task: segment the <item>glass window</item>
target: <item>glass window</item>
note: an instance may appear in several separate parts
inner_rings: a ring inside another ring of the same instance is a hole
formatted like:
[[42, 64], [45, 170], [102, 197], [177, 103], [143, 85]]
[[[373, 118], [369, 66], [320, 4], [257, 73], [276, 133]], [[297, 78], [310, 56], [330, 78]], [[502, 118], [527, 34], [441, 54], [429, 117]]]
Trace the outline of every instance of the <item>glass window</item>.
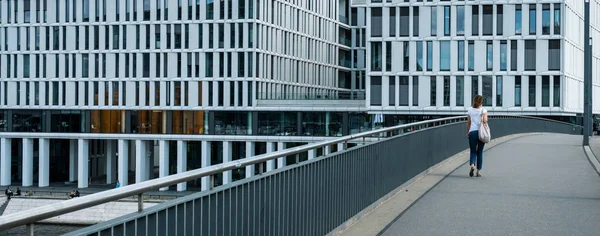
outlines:
[[443, 71], [449, 71], [450, 69], [450, 41], [440, 41], [440, 70]]
[[532, 71], [536, 70], [536, 40], [525, 40], [525, 70], [528, 71]]
[[464, 35], [464, 31], [465, 17], [465, 11], [464, 6], [457, 6], [456, 11], [457, 9], [457, 25], [456, 32], [457, 30], [457, 35], [461, 36]]
[[402, 106], [408, 106], [409, 104], [409, 77], [407, 76], [400, 76], [399, 79], [399, 105]]
[[444, 80], [443, 82], [444, 87], [443, 94], [444, 92], [443, 102], [443, 106], [450, 106], [450, 76], [444, 76]]
[[209, 19], [214, 19], [214, 0], [206, 0], [206, 18]]
[[371, 58], [371, 70], [374, 71], [381, 71], [382, 69], [382, 43], [380, 42], [372, 42], [371, 45], [371, 53], [372, 51]]
[[549, 107], [550, 105], [550, 77], [548, 76], [542, 76], [542, 107]]
[[470, 40], [472, 41], [468, 41], [468, 70], [470, 71], [474, 71], [474, 41]]
[[213, 77], [213, 54], [211, 53], [206, 53], [206, 61], [205, 76], [208, 77]]
[[[149, 21], [150, 19], [150, 0], [143, 0], [143, 20], [145, 21]], [[157, 5], [160, 4], [158, 0], [157, 2]]]
[[419, 12], [420, 8], [418, 7], [413, 7], [413, 36], [418, 37], [419, 35]]
[[[396, 77], [392, 76], [391, 75], [388, 79], [389, 81], [388, 92], [389, 102], [389, 106], [395, 106], [395, 93], [396, 89], [395, 82]], [[401, 90], [400, 92], [402, 92]]]
[[458, 68], [456, 68], [460, 71], [464, 71], [464, 64], [465, 60], [464, 55], [465, 48], [464, 47], [465, 41], [457, 41], [458, 44], [457, 49], [458, 63], [457, 61]]
[[[403, 63], [403, 71], [409, 71], [410, 52], [409, 47], [409, 42], [405, 41], [404, 43], [403, 41], [403, 49], [404, 54]], [[391, 56], [390, 54], [390, 58], [391, 60]], [[391, 68], [391, 65], [390, 66]]]
[[520, 35], [522, 32], [522, 5], [517, 4], [516, 6], [515, 4], [515, 33], [516, 35]]
[[496, 18], [497, 16], [497, 35], [503, 35], [503, 5], [496, 5], [497, 9], [497, 13]]
[[475, 96], [480, 94], [479, 91], [479, 83], [478, 85], [479, 80], [478, 76], [472, 76], [471, 79], [471, 91], [472, 93], [471, 98], [474, 98]]
[[521, 106], [521, 96], [522, 92], [521, 81], [521, 76], [515, 76], [515, 88], [514, 86], [515, 94], [515, 106]]
[[542, 34], [545, 35], [549, 35], [550, 33], [550, 4], [543, 4], [542, 7]]
[[413, 83], [412, 87], [413, 97], [412, 105], [414, 106], [418, 106], [419, 90], [419, 77], [417, 76], [413, 76]]
[[117, 25], [113, 25], [113, 49], [119, 49], [119, 26]]
[[517, 58], [517, 41], [515, 40], [511, 40], [511, 71], [517, 71], [518, 59]]
[[82, 77], [84, 78], [88, 78], [89, 76], [89, 54], [82, 54]]
[[556, 3], [555, 5], [554, 3], [554, 34], [556, 35], [560, 35], [561, 33], [561, 10], [560, 3]]
[[493, 41], [487, 41], [486, 48], [487, 57], [486, 64], [486, 69], [489, 71], [493, 70]]
[[436, 76], [431, 76], [430, 79], [430, 106], [436, 106], [437, 102], [437, 81]]
[[529, 106], [531, 107], [535, 107], [536, 105], [536, 77], [534, 76], [529, 76]]
[[554, 40], [549, 40], [548, 45], [548, 69], [551, 70], [560, 70], [560, 65], [561, 61], [560, 54], [560, 42], [559, 38]]
[[416, 70], [419, 71], [423, 71], [422, 65], [423, 63], [423, 42], [421, 41], [417, 41], [416, 44]]
[[464, 77], [462, 76], [457, 76], [456, 79], [456, 105], [457, 107], [464, 106]]
[[500, 70], [502, 71], [506, 71], [507, 69], [507, 41], [503, 40], [502, 40], [500, 44]]
[[389, 34], [391, 37], [395, 37], [396, 35], [396, 9], [395, 7], [391, 7], [390, 9], [389, 7]]
[[23, 54], [23, 77], [26, 78], [30, 78], [30, 56], [29, 54], [25, 54], [24, 56]]
[[493, 33], [493, 5], [484, 5], [483, 8], [483, 24], [482, 28], [483, 32], [483, 35], [492, 35]]
[[560, 90], [561, 81], [560, 76], [554, 76], [553, 83], [553, 105], [554, 107], [558, 107], [560, 106], [561, 94], [561, 88]]
[[433, 45], [432, 41], [428, 41], [426, 42], [427, 50], [427, 71], [432, 71], [433, 53]]
[[[399, 35], [402, 37], [406, 37], [409, 36], [409, 24], [405, 23], [408, 22], [409, 22], [409, 8], [407, 7], [401, 7], [400, 10], [400, 22], [403, 22], [399, 25], [400, 27], [400, 31]], [[395, 29], [395, 22], [391, 23], [390, 22], [390, 27], [393, 23], [394, 27], [394, 31]], [[392, 30], [391, 27], [390, 30]]]
[[444, 34], [445, 36], [449, 36], [451, 32], [451, 25], [450, 27], [451, 21], [451, 17], [450, 6], [444, 6]]
[[386, 41], [386, 66], [385, 70], [387, 71], [391, 71], [392, 67], [392, 43], [388, 41], [387, 43]]
[[472, 8], [472, 35], [475, 36], [479, 35], [479, 6], [477, 5], [473, 5]]
[[436, 36], [437, 34], [437, 6], [433, 6], [429, 9], [431, 9], [431, 36]]
[[501, 76], [497, 76], [496, 79], [496, 106], [500, 107], [503, 106], [503, 77]]
[[529, 34], [531, 35], [535, 35], [536, 33], [536, 5], [534, 4], [530, 4], [529, 7]]
[[370, 99], [370, 101], [371, 106], [381, 106], [382, 102], [382, 96], [381, 92], [382, 90], [381, 81], [381, 77], [376, 76], [372, 76], [371, 79]]
[[490, 76], [483, 76], [482, 79], [482, 88], [483, 104], [485, 106], [492, 106], [492, 102], [493, 96], [492, 94], [493, 88], [492, 89], [493, 83], [493, 78]]
[[371, 37], [381, 37], [382, 35], [382, 8], [372, 8], [371, 11]]

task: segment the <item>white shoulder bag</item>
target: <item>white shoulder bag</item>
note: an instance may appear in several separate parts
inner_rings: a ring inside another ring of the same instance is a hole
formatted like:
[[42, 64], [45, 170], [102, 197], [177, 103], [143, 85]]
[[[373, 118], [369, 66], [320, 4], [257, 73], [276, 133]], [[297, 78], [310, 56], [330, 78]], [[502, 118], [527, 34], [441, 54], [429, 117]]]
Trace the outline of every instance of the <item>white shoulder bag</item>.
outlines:
[[489, 143], [491, 139], [491, 137], [490, 128], [489, 128], [488, 124], [483, 122], [483, 114], [484, 114], [486, 110], [484, 109], [482, 109], [480, 126], [479, 129], [479, 140], [484, 143]]

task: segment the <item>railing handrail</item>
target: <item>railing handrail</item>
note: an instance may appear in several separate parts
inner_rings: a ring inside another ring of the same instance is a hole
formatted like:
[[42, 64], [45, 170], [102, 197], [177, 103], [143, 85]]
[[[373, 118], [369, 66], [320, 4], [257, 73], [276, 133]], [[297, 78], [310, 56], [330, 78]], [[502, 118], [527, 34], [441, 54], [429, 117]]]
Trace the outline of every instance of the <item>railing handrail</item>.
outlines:
[[[288, 156], [335, 144], [344, 143], [356, 139], [394, 131], [411, 127], [449, 121], [453, 123], [462, 122], [466, 120], [466, 116], [455, 116], [406, 124], [374, 130], [324, 141], [287, 149], [275, 152], [258, 155], [254, 157], [232, 161], [168, 176], [126, 186], [76, 198], [65, 201], [23, 211], [8, 215], [0, 216], [0, 230], [4, 230], [23, 225], [30, 224], [64, 214], [84, 209], [90, 207], [141, 194], [149, 191], [216, 174], [250, 165], [264, 162], [282, 157]], [[489, 116], [497, 118], [515, 118], [534, 119], [566, 124], [573, 125], [568, 123], [541, 118], [533, 117], [510, 115], [503, 115], [501, 116]]]

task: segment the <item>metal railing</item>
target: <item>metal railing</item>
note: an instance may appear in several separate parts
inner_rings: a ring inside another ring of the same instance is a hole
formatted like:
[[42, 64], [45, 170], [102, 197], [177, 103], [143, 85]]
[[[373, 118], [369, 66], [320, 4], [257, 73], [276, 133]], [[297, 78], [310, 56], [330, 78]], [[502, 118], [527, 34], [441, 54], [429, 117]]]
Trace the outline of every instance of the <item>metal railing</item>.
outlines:
[[[23, 225], [27, 225], [29, 229], [33, 229], [32, 225], [37, 222], [54, 217], [132, 196], [138, 195], [138, 211], [143, 211], [143, 201], [142, 194], [149, 191], [204, 177], [213, 175], [255, 164], [269, 161], [319, 149], [336, 145], [346, 146], [350, 141], [358, 139], [375, 138], [382, 140], [391, 140], [388, 138], [401, 134], [438, 126], [449, 125], [455, 126], [466, 121], [466, 116], [445, 118], [419, 122], [380, 129], [320, 142], [260, 155], [250, 158], [228, 162], [165, 177], [134, 184], [116, 189], [112, 189], [94, 194], [28, 210], [13, 214], [0, 217], [0, 231]], [[581, 127], [562, 122], [538, 118], [515, 116], [490, 116], [490, 121], [499, 120], [505, 118], [515, 119], [525, 122], [524, 120], [536, 120], [523, 127], [532, 127], [531, 131], [544, 131], [548, 123], [557, 124], [557, 128], [551, 132], [574, 133], [579, 135]], [[498, 130], [492, 130], [493, 137], [498, 137], [510, 134], [513, 130], [508, 131], [502, 130], [511, 125], [498, 125]], [[533, 123], [540, 123], [540, 128], [534, 127]], [[452, 132], [465, 129], [461, 125], [460, 129], [452, 130]]]
[[331, 100], [335, 101], [342, 100], [366, 100], [366, 92], [363, 90], [358, 90], [356, 91], [341, 91], [333, 92], [329, 94], [305, 93], [290, 93], [292, 92], [284, 93], [268, 93], [262, 92], [258, 94], [258, 100]]

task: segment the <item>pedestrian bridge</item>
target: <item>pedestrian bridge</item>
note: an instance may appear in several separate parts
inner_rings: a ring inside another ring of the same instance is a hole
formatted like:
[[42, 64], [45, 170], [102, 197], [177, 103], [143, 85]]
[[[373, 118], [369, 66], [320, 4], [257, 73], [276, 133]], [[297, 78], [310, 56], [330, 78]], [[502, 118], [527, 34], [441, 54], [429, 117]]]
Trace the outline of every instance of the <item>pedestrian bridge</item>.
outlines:
[[[380, 235], [597, 235], [600, 231], [600, 166], [590, 149], [581, 147], [581, 126], [537, 118], [514, 116], [490, 116], [490, 126], [494, 140], [486, 147], [481, 178], [468, 176], [468, 146], [465, 134], [465, 117], [448, 118], [392, 127], [321, 142], [208, 167], [82, 197], [10, 215], [0, 217], [0, 230], [26, 224], [32, 233], [36, 222], [126, 197], [138, 195], [138, 212], [72, 232], [73, 235]], [[143, 193], [169, 185], [213, 175], [244, 166], [315, 151], [333, 145], [343, 146], [337, 152], [271, 171], [209, 190], [197, 193], [147, 208], [143, 208]], [[344, 144], [366, 139], [379, 140], [351, 147]]]

